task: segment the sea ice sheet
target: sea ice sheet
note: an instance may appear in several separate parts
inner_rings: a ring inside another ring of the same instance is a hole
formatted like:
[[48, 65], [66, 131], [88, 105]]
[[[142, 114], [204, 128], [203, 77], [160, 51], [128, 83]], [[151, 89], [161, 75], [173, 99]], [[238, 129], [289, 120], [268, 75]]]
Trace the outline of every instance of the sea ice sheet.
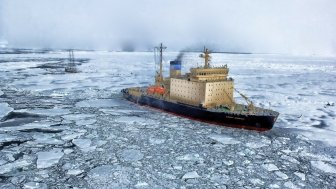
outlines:
[[8, 103], [0, 103], [0, 120], [10, 112], [14, 110], [14, 109], [9, 106]]
[[37, 153], [38, 158], [37, 161], [37, 168], [39, 169], [48, 168], [52, 166], [53, 166], [59, 162], [60, 158], [62, 158], [64, 154], [62, 151], [62, 149], [56, 148], [53, 149], [48, 151], [42, 151]]
[[[75, 51], [76, 63], [82, 73], [68, 74], [63, 71], [67, 63], [68, 52], [47, 50], [40, 53], [30, 50], [18, 50], [12, 49], [10, 54], [3, 53], [0, 57], [0, 90], [7, 95], [0, 95], [0, 119], [10, 111], [36, 113], [44, 115], [37, 120], [17, 126], [15, 120], [10, 127], [0, 127], [0, 187], [11, 188], [34, 187], [38, 185], [59, 188], [232, 188], [333, 188], [336, 184], [335, 161], [336, 112], [335, 107], [336, 59], [331, 57], [249, 54], [234, 54], [212, 53], [212, 65], [217, 66], [228, 64], [230, 77], [234, 78], [236, 88], [251, 99], [255, 105], [273, 109], [281, 113], [272, 131], [258, 132], [223, 127], [182, 118], [131, 103], [121, 98], [120, 90], [127, 87], [146, 86], [153, 83], [154, 69], [152, 52], [125, 52]], [[182, 72], [186, 72], [199, 61], [198, 53], [185, 53]], [[178, 53], [165, 52], [167, 62], [174, 59]], [[244, 99], [235, 93], [235, 98], [238, 103], [246, 103]], [[169, 64], [164, 64], [164, 70], [169, 71]]]
[[223, 144], [237, 144], [241, 142], [231, 137], [225, 135], [213, 134], [208, 137], [212, 139]]

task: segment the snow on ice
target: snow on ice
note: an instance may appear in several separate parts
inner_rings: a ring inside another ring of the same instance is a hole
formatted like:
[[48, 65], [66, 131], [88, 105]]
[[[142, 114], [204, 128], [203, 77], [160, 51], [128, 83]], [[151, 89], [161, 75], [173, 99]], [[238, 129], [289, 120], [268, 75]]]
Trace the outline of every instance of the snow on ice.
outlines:
[[[335, 91], [336, 75], [336, 59], [332, 57], [305, 57], [285, 55], [249, 54], [229, 54], [213, 53], [212, 65], [220, 65], [227, 64], [230, 69], [230, 77], [235, 78], [235, 87], [250, 98], [256, 105], [277, 110], [280, 115], [273, 129], [266, 132], [258, 132], [224, 127], [195, 121], [143, 107], [138, 106], [123, 99], [120, 94], [121, 89], [134, 86], [145, 86], [153, 83], [154, 69], [152, 53], [144, 52], [133, 53], [117, 52], [75, 51], [76, 62], [81, 72], [74, 74], [66, 74], [63, 69], [67, 64], [68, 51], [53, 51], [42, 53], [31, 53], [15, 54], [15, 49], [13, 54], [1, 54], [0, 61], [0, 188], [170, 188], [333, 188], [336, 184], [336, 151], [335, 146], [336, 128]], [[182, 72], [188, 71], [191, 67], [201, 63], [197, 53], [187, 53], [184, 57]], [[165, 58], [167, 62], [175, 58], [177, 53], [167, 52]], [[236, 101], [246, 103], [239, 95], [235, 94]], [[164, 71], [168, 76], [169, 64], [164, 64]], [[7, 120], [1, 119], [10, 114]]]
[[58, 163], [61, 157], [62, 158], [64, 154], [62, 151], [62, 149], [58, 149], [57, 148], [47, 151], [42, 151], [37, 153], [38, 158], [37, 161], [37, 168], [39, 169], [48, 168]]

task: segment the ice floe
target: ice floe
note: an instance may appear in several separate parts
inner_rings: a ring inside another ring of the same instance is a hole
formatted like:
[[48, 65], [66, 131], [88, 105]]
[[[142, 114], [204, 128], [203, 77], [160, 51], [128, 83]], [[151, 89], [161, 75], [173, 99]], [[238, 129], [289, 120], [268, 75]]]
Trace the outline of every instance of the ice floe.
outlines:
[[279, 177], [284, 180], [288, 179], [288, 176], [284, 173], [280, 171], [276, 171], [275, 174]]
[[131, 183], [130, 178], [131, 180], [131, 169], [126, 167], [123, 167], [119, 165], [103, 165], [95, 168], [89, 171], [87, 175], [87, 179], [89, 182], [89, 186], [92, 188], [129, 188]]
[[64, 141], [54, 138], [52, 135], [48, 134], [37, 133], [33, 135], [33, 138], [36, 140], [33, 142], [43, 144], [60, 145], [64, 144]]
[[31, 122], [33, 123], [29, 123], [22, 125], [18, 126], [4, 127], [0, 127], [0, 131], [24, 131], [35, 130], [37, 129], [44, 130], [46, 133], [49, 129], [52, 132], [59, 129], [52, 128], [50, 127], [50, 123], [46, 122]]
[[284, 183], [284, 186], [291, 189], [298, 189], [300, 188], [293, 183], [294, 182], [288, 181]]
[[302, 181], [305, 181], [306, 179], [306, 177], [304, 173], [299, 172], [295, 172], [294, 174], [299, 177]]
[[130, 149], [126, 149], [122, 151], [120, 155], [121, 159], [128, 162], [138, 161], [142, 159], [144, 157], [143, 152], [142, 154], [140, 150]]
[[5, 174], [17, 171], [20, 169], [27, 168], [33, 164], [34, 159], [33, 157], [24, 155], [22, 158], [22, 159], [17, 160], [13, 162], [5, 164], [0, 166], [0, 176]]
[[321, 161], [311, 161], [311, 165], [320, 170], [324, 172], [335, 174], [336, 174], [336, 167], [325, 162]]
[[212, 139], [223, 144], [237, 144], [241, 142], [231, 137], [224, 135], [214, 134], [208, 135], [210, 136], [208, 137]]
[[66, 174], [71, 175], [76, 175], [74, 176], [82, 174], [84, 171], [85, 170], [75, 169], [70, 169], [72, 170], [68, 170]]
[[76, 104], [77, 107], [91, 107], [98, 108], [111, 107], [115, 107], [119, 106], [124, 105], [120, 100], [114, 99], [98, 99], [94, 100], [87, 100], [81, 101], [77, 103]]
[[145, 117], [133, 116], [122, 116], [115, 119], [116, 123], [117, 122], [129, 124], [133, 124], [135, 123], [144, 125], [145, 124], [153, 124], [154, 122], [153, 120], [144, 118]]
[[200, 177], [200, 175], [195, 171], [191, 171], [193, 172], [188, 172], [183, 175], [182, 178], [182, 179], [186, 180], [187, 179], [195, 179]]
[[199, 154], [185, 154], [187, 155], [180, 156], [176, 158], [177, 160], [192, 161], [203, 161], [203, 160], [202, 156], [201, 158]]
[[254, 179], [250, 179], [250, 182], [255, 185], [262, 185], [265, 183], [263, 181], [257, 178], [252, 178]]
[[60, 108], [54, 107], [56, 108], [48, 109], [34, 109], [29, 111], [29, 112], [43, 115], [53, 116], [57, 116], [69, 114], [71, 113], [69, 109]]
[[138, 188], [146, 188], [150, 185], [148, 183], [144, 182], [139, 182], [133, 187]]
[[118, 108], [108, 109], [102, 108], [104, 109], [99, 109], [99, 111], [101, 111], [107, 114], [118, 116], [124, 115], [141, 114], [145, 113], [147, 112], [142, 110], [126, 109], [122, 109]]
[[9, 106], [8, 103], [0, 103], [0, 122], [4, 116], [5, 116], [10, 112], [14, 110], [14, 109]]
[[149, 140], [150, 144], [154, 145], [159, 144], [163, 144], [165, 141], [165, 139], [151, 138], [149, 138]]
[[87, 152], [92, 151], [97, 148], [95, 147], [97, 146], [91, 146], [92, 141], [89, 139], [73, 139], [72, 142], [73, 143], [80, 148], [83, 152]]
[[62, 140], [66, 140], [66, 141], [75, 139], [85, 134], [86, 130], [80, 130], [82, 131], [78, 131], [73, 133], [69, 133], [62, 136], [61, 137]]
[[47, 189], [48, 187], [45, 183], [33, 182], [27, 182], [29, 183], [25, 183], [23, 186], [24, 189]]
[[79, 120], [76, 120], [76, 125], [81, 126], [85, 126], [94, 124], [96, 121], [96, 119], [83, 119]]
[[37, 153], [38, 158], [37, 161], [37, 168], [39, 169], [48, 168], [53, 166], [58, 163], [61, 158], [62, 158], [64, 154], [60, 148], [56, 148], [46, 151], [42, 151]]
[[262, 167], [266, 169], [268, 171], [275, 171], [279, 170], [277, 166], [273, 164], [263, 164]]
[[4, 133], [0, 133], [0, 144], [3, 143], [21, 143], [34, 139], [31, 137], [26, 135], [18, 134], [12, 133], [14, 134]]

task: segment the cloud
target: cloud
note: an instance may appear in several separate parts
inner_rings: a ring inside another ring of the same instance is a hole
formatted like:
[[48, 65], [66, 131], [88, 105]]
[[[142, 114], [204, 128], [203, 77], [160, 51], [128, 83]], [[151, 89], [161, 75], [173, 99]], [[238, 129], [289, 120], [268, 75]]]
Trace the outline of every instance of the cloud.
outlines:
[[186, 48], [196, 48], [207, 45], [217, 50], [228, 51], [274, 53], [315, 54], [336, 54], [336, 2], [332, 0], [257, 0], [253, 1], [247, 0], [171, 0], [167, 1], [157, 0], [125, 0], [121, 1], [111, 0], [32, 0], [28, 1], [16, 0], [0, 0], [0, 38], [8, 41], [11, 46], [16, 47], [72, 48], [117, 50], [126, 49], [147, 50], [159, 42], [163, 42], [172, 50], [178, 50]]

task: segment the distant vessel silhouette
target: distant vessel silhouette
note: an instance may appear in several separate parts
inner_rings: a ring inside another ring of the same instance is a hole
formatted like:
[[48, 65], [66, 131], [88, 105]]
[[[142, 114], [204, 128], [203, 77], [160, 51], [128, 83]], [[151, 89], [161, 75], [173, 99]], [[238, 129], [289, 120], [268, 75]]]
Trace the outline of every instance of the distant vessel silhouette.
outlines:
[[68, 64], [65, 68], [65, 72], [72, 73], [77, 73], [78, 71], [78, 69], [76, 68], [74, 56], [73, 50], [69, 50], [69, 55]]

